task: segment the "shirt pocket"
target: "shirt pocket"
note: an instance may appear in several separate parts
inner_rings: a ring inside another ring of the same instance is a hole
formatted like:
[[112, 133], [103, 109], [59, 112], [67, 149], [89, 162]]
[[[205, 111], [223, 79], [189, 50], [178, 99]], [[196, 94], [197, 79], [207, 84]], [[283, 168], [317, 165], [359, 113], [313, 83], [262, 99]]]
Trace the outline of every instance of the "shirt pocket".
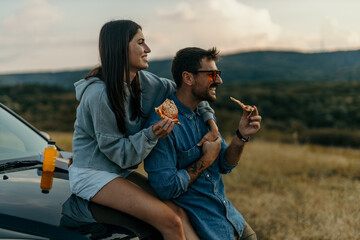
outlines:
[[181, 151], [179, 149], [178, 154], [178, 167], [179, 169], [183, 169], [187, 167], [194, 162], [198, 160], [201, 156], [201, 148], [196, 145], [187, 150]]

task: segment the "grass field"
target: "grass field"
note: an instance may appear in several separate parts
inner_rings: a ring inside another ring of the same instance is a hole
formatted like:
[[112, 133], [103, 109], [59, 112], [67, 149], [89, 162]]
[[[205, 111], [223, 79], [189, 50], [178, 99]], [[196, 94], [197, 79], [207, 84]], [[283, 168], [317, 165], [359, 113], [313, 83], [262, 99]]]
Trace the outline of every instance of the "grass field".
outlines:
[[[258, 141], [248, 142], [240, 163], [233, 172], [223, 177], [226, 187], [228, 197], [236, 208], [242, 213], [246, 220], [256, 232], [259, 240], [277, 240], [281, 239], [288, 240], [316, 240], [320, 239], [333, 240], [360, 240], [360, 150], [304, 145], [295, 145]], [[71, 133], [51, 133], [51, 135], [64, 150], [71, 151]], [[137, 170], [144, 173], [141, 167]]]

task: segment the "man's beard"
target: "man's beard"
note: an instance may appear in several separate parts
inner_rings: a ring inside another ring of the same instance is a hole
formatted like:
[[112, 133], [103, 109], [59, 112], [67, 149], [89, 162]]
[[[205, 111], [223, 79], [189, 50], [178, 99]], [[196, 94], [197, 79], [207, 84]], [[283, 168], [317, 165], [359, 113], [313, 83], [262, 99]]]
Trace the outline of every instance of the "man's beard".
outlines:
[[197, 83], [192, 89], [192, 93], [195, 98], [200, 101], [204, 101], [213, 102], [216, 100], [216, 94], [215, 97], [211, 95], [210, 94], [209, 92], [210, 88], [219, 86], [217, 85], [219, 84], [214, 84], [210, 85], [210, 87], [205, 90], [199, 90], [197, 87]]

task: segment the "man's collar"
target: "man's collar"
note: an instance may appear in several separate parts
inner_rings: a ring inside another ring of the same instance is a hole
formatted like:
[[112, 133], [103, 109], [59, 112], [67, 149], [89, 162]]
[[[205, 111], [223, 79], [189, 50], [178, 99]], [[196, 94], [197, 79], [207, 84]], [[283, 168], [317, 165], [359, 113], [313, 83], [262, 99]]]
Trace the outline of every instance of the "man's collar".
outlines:
[[197, 107], [195, 110], [196, 111], [193, 111], [182, 103], [179, 100], [175, 95], [175, 93], [173, 93], [170, 98], [170, 99], [174, 101], [178, 109], [179, 114], [180, 113], [188, 119], [190, 120], [194, 118], [195, 115], [201, 116], [200, 115]]

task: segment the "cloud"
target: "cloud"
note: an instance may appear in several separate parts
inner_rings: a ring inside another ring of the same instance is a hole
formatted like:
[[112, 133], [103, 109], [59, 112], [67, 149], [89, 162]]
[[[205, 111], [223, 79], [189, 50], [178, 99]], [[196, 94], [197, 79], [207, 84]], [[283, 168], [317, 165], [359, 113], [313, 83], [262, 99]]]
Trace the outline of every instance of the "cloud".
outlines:
[[0, 33], [2, 37], [0, 39], [0, 63], [0, 72], [12, 72], [37, 70], [73, 68], [93, 65], [97, 63], [97, 39], [89, 35], [68, 31], [68, 27], [62, 25], [68, 16], [57, 5], [52, 5], [49, 1], [41, 0], [27, 0], [25, 5], [1, 20], [0, 27]]
[[11, 50], [16, 55], [21, 52], [30, 52], [35, 50], [38, 48], [42, 48], [52, 42], [52, 40], [56, 38], [54, 28], [59, 23], [63, 20], [64, 14], [56, 7], [43, 0], [26, 0], [27, 4], [2, 20], [0, 24], [1, 28], [0, 32], [1, 36], [0, 43], [0, 47]]
[[173, 8], [161, 8], [161, 7], [156, 9], [156, 13], [160, 18], [173, 19], [171, 20], [177, 19], [186, 20], [184, 21], [192, 20], [196, 19], [196, 12], [188, 2], [180, 2]]
[[[265, 9], [257, 9], [246, 5], [235, 0], [199, 0], [195, 1], [185, 0], [176, 5], [175, 8], [157, 8], [155, 11], [155, 16], [145, 23], [144, 28], [145, 37], [153, 44], [153, 56], [169, 55], [172, 56], [180, 47], [195, 46], [206, 48], [214, 46], [218, 47], [223, 52], [237, 51], [262, 46], [266, 46], [268, 42], [275, 41], [281, 32], [280, 26], [274, 23], [271, 18], [269, 11]], [[166, 33], [163, 29], [167, 29]]]
[[91, 47], [84, 45], [75, 45], [60, 45], [57, 47], [51, 46], [47, 46], [31, 51], [6, 52], [0, 54], [0, 73], [19, 72], [49, 71], [56, 71], [67, 69], [83, 69], [93, 67], [98, 64], [98, 54], [96, 50], [96, 45]]
[[320, 25], [321, 38], [323, 42], [324, 47], [328, 49], [348, 48], [352, 48], [355, 46], [359, 46], [360, 44], [360, 38], [359, 33], [358, 33], [340, 25], [339, 21], [335, 18], [326, 18], [321, 26]]
[[51, 28], [55, 24], [59, 22], [64, 18], [64, 14], [57, 8], [44, 0], [28, 0], [28, 5], [4, 19], [1, 25], [8, 34], [19, 36], [17, 35], [29, 35], [33, 36], [35, 35], [47, 33]]
[[[259, 49], [279, 49], [301, 51], [311, 51], [353, 48], [360, 45], [360, 34], [348, 21], [346, 25], [346, 17], [338, 18], [345, 22], [341, 22], [332, 17], [322, 20], [322, 16], [317, 11], [315, 16], [310, 14], [307, 20], [292, 21], [295, 19], [302, 19], [302, 15], [298, 17], [292, 15], [285, 3], [281, 5], [282, 16], [277, 15], [277, 21], [281, 21], [284, 16], [291, 16], [289, 20], [281, 26], [273, 18], [273, 14], [279, 14], [279, 10], [269, 11], [280, 5], [271, 4], [271, 8], [258, 8], [247, 5], [248, 1], [236, 0], [199, 0], [155, 1], [150, 3], [145, 0], [130, 5], [124, 1], [109, 0], [104, 3], [93, 0], [91, 2], [63, 0], [59, 1], [35, 0], [23, 0], [21, 1], [8, 1], [3, 7], [0, 19], [0, 72], [17, 71], [25, 71], [33, 69], [62, 69], [96, 65], [98, 61], [98, 53], [97, 44], [100, 27], [108, 20], [113, 19], [130, 18], [142, 25], [146, 40], [152, 50], [150, 58], [155, 59], [173, 57], [180, 48], [191, 46], [206, 48], [217, 47], [222, 54]], [[338, 16], [328, 11], [327, 15]], [[304, 27], [303, 23], [313, 25]], [[137, 8], [141, 5], [143, 9]]]

